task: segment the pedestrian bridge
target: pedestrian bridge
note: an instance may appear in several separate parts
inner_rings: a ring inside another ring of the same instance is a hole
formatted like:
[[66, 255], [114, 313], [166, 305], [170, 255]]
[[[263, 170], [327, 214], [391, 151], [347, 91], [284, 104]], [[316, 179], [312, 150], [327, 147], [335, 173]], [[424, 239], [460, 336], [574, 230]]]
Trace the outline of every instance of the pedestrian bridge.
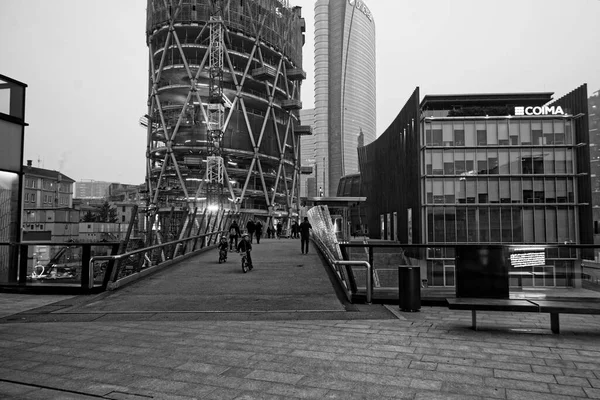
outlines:
[[330, 269], [327, 260], [314, 242], [309, 243], [309, 254], [301, 254], [300, 239], [263, 239], [258, 244], [254, 241], [252, 254], [254, 269], [246, 273], [242, 271], [240, 254], [230, 251], [226, 263], [218, 263], [218, 248], [212, 246], [199, 250], [193, 254], [183, 255], [117, 280], [112, 289], [90, 295], [76, 296], [37, 310], [17, 315], [20, 321], [55, 321], [72, 322], [95, 321], [189, 320], [261, 320], [382, 319], [395, 318], [394, 313], [382, 305], [351, 304], [348, 300], [334, 270]]
[[134, 283], [108, 293], [103, 301], [86, 305], [85, 311], [108, 312], [205, 312], [338, 312], [346, 310], [336, 295], [333, 285], [323, 261], [312, 246], [310, 254], [302, 255], [300, 251], [300, 240], [294, 239], [262, 239], [259, 245], [254, 241], [252, 254], [254, 269], [244, 274], [241, 268], [241, 258], [238, 253], [230, 252], [225, 263], [218, 263], [218, 249], [211, 248], [162, 269]]

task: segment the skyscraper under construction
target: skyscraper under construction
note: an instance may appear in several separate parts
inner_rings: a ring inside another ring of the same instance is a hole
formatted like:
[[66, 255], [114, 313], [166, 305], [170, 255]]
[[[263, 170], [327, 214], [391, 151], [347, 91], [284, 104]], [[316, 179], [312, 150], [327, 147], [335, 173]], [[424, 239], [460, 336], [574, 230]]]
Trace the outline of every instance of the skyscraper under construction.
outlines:
[[171, 236], [180, 234], [194, 210], [226, 210], [271, 216], [275, 213], [285, 216], [294, 213], [298, 206], [299, 162], [299, 136], [304, 130], [299, 126], [300, 86], [306, 75], [302, 68], [302, 50], [305, 26], [300, 7], [291, 7], [286, 0], [147, 0], [147, 43], [149, 50], [149, 83], [148, 112], [142, 121], [147, 128], [147, 182], [151, 223], [155, 226], [169, 224]]

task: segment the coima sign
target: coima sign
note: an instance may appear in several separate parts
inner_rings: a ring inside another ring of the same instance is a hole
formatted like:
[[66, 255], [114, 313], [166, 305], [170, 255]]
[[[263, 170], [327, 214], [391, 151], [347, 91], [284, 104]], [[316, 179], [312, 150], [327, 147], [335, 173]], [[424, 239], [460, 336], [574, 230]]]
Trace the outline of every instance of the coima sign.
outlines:
[[359, 10], [372, 22], [372, 18], [370, 10], [367, 7], [362, 1], [358, 0], [348, 0], [348, 4], [351, 6], [355, 7]]
[[515, 107], [515, 116], [521, 116], [525, 115], [529, 116], [534, 115], [564, 115], [564, 112], [561, 106], [539, 106], [531, 107], [533, 106], [525, 107]]

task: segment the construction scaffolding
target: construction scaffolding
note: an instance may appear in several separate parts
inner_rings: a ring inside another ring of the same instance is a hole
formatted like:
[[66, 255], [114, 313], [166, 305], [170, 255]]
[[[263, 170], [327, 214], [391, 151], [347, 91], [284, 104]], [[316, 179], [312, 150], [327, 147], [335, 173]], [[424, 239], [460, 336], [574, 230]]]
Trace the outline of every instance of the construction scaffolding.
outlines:
[[283, 218], [293, 216], [299, 209], [299, 138], [295, 131], [299, 124], [300, 86], [305, 74], [302, 68], [302, 52], [304, 24], [299, 7], [290, 8], [287, 1], [265, 0], [148, 0], [147, 15], [147, 42], [149, 49], [149, 89], [147, 123], [147, 149], [148, 225], [154, 227], [158, 241], [181, 237], [191, 224], [198, 226], [198, 216], [205, 210], [227, 210], [232, 212]]

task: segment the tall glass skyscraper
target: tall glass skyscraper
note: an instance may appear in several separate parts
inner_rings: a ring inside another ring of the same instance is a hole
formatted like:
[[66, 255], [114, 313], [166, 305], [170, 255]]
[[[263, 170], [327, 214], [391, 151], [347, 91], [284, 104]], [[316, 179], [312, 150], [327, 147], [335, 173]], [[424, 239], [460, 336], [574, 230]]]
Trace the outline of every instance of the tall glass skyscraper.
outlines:
[[376, 138], [376, 73], [375, 28], [374, 19], [365, 3], [358, 0], [317, 0], [315, 7], [315, 120], [316, 170], [319, 171], [316, 181], [317, 188], [322, 188], [325, 196], [335, 196], [341, 176], [359, 172], [357, 150], [358, 144], [368, 144]]

